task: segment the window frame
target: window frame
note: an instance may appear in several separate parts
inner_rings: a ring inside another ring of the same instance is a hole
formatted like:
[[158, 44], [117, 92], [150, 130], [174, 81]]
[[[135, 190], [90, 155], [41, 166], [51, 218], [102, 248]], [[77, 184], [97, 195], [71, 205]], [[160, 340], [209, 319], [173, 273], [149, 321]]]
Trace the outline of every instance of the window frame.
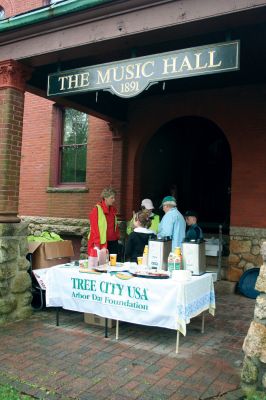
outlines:
[[56, 104], [54, 105], [55, 113], [55, 139], [54, 143], [55, 145], [56, 153], [54, 157], [54, 174], [53, 176], [54, 186], [64, 188], [82, 188], [86, 187], [87, 183], [87, 165], [88, 145], [89, 123], [89, 116], [87, 113], [88, 123], [87, 140], [86, 144], [77, 144], [79, 145], [73, 144], [72, 146], [86, 146], [86, 159], [85, 178], [84, 182], [61, 182], [62, 170], [62, 148], [71, 146], [72, 145], [63, 145], [64, 131], [64, 124], [65, 110], [72, 108], [70, 107], [66, 107]]

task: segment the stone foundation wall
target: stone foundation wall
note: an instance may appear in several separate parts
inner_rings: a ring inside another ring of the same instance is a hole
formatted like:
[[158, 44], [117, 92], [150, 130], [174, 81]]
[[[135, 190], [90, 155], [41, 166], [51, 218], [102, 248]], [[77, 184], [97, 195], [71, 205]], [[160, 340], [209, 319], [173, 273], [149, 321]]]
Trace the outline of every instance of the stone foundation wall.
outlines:
[[266, 242], [264, 242], [262, 246], [261, 251], [263, 258], [263, 264], [260, 269], [260, 273], [257, 280], [255, 288], [262, 293], [257, 297], [256, 302], [254, 316], [254, 320], [252, 321], [243, 345], [243, 350], [245, 355], [241, 378], [242, 382], [242, 389], [247, 396], [255, 393], [256, 392], [266, 393]]
[[[88, 219], [59, 218], [42, 217], [34, 216], [21, 216], [21, 219], [28, 224], [28, 235], [34, 235], [39, 236], [43, 231], [54, 232], [60, 235], [65, 237], [70, 236], [76, 236], [81, 239], [80, 258], [82, 259], [87, 257], [87, 245], [88, 235], [90, 227]], [[120, 221], [119, 226], [122, 239], [125, 235], [125, 231], [126, 227], [125, 223]]]
[[31, 291], [31, 279], [29, 273], [28, 274], [29, 263], [26, 259], [26, 255], [28, 251], [26, 238], [27, 234], [27, 223], [1, 223], [0, 226], [0, 326], [7, 322], [27, 318], [32, 314], [31, 302], [32, 298]]
[[262, 256], [260, 250], [262, 245], [266, 240], [266, 229], [251, 228], [239, 227], [230, 227], [230, 253], [228, 261], [228, 265], [227, 278], [229, 280], [238, 281], [243, 272], [250, 268], [259, 267], [262, 263]]
[[81, 239], [80, 258], [83, 258], [87, 256], [87, 240], [89, 229], [89, 221], [86, 219], [62, 218], [47, 217], [29, 216], [21, 216], [22, 221], [25, 221], [28, 225], [28, 235], [32, 235], [39, 236], [42, 232], [46, 231], [50, 232], [54, 232], [64, 237], [71, 236], [76, 236]]

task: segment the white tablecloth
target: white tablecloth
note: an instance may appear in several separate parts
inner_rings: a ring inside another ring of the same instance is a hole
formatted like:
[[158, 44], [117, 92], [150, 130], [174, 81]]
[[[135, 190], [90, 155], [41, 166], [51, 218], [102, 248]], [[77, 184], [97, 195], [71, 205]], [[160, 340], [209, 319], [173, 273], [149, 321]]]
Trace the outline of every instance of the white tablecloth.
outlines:
[[118, 278], [116, 274], [104, 273], [96, 274], [79, 272], [79, 267], [61, 265], [55, 267], [34, 271], [36, 277], [46, 286], [46, 306], [61, 307], [70, 310], [96, 314], [102, 317], [145, 325], [163, 327], [178, 330], [186, 336], [186, 326], [192, 318], [207, 310], [213, 315], [215, 310], [215, 298], [212, 274], [206, 274], [199, 276], [193, 276], [190, 281], [178, 282], [171, 279], [149, 279], [136, 277], [126, 280]]

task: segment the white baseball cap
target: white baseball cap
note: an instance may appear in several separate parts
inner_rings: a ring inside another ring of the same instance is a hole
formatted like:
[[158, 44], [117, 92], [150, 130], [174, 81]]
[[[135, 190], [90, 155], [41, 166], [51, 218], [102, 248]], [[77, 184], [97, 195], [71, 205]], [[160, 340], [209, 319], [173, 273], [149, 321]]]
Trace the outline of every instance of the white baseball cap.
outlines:
[[145, 209], [149, 210], [153, 210], [154, 208], [152, 201], [149, 199], [143, 199], [141, 203], [141, 206], [145, 207]]

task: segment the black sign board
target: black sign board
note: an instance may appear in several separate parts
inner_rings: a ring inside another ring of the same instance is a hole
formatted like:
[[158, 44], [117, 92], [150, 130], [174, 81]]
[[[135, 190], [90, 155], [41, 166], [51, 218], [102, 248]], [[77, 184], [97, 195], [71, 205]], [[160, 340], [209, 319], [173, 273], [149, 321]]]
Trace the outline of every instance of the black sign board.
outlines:
[[48, 96], [57, 96], [81, 92], [107, 90], [121, 97], [129, 98], [137, 95], [149, 87], [152, 82], [164, 81], [173, 79], [231, 71], [239, 69], [239, 41], [233, 41], [175, 51], [103, 64], [54, 73], [48, 76]]

